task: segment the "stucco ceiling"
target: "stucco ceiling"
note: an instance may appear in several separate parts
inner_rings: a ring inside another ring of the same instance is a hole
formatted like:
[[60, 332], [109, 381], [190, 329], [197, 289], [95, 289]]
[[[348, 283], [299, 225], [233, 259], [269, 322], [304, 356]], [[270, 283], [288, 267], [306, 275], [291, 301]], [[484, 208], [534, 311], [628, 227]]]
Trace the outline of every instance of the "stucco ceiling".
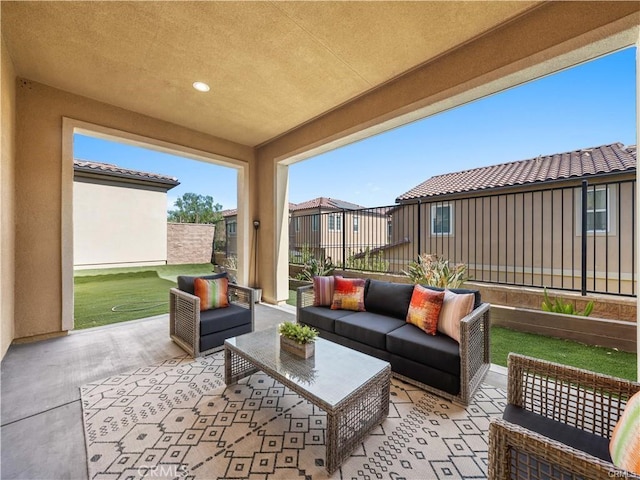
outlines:
[[[254, 146], [276, 137], [368, 91], [409, 70], [463, 44], [526, 12], [541, 2], [113, 2], [2, 2], [2, 33], [19, 76], [246, 145]], [[209, 93], [196, 92], [191, 85], [196, 80], [207, 82], [212, 87]]]

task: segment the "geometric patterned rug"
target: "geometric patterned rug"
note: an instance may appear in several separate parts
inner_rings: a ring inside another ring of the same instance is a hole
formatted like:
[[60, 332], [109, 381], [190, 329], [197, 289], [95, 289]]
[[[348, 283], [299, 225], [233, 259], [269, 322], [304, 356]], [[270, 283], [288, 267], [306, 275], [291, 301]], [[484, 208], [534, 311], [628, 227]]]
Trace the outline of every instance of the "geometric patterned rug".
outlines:
[[501, 415], [506, 403], [506, 392], [484, 384], [466, 409], [394, 378], [391, 385], [389, 417], [373, 431], [330, 478], [324, 467], [326, 414], [260, 371], [227, 388], [224, 383], [224, 360], [222, 352], [203, 358], [180, 357], [80, 387], [81, 393], [89, 478], [99, 480], [146, 478], [159, 479], [379, 479], [410, 480], [486, 478], [489, 418]]

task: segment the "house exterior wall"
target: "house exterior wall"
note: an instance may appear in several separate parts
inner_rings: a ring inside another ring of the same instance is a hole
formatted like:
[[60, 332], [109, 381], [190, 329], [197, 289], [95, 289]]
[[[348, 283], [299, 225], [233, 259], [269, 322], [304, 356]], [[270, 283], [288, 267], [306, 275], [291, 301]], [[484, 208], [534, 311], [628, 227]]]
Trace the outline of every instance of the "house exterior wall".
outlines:
[[[290, 220], [290, 241], [291, 247], [299, 251], [308, 247], [318, 256], [322, 258], [331, 258], [334, 264], [342, 264], [343, 260], [347, 260], [352, 256], [361, 252], [368, 248], [376, 248], [384, 245], [388, 242], [387, 229], [387, 217], [373, 210], [336, 211], [326, 209], [320, 210], [300, 210], [293, 213]], [[317, 230], [313, 230], [313, 217], [319, 213]], [[357, 228], [354, 228], [354, 222], [357, 222]], [[333, 222], [329, 219], [333, 215]]]
[[[19, 220], [16, 225], [15, 284], [15, 338], [44, 336], [64, 332], [63, 324], [69, 324], [69, 318], [63, 318], [63, 311], [69, 311], [68, 298], [63, 293], [63, 279], [66, 268], [72, 268], [72, 262], [67, 264], [62, 261], [72, 252], [72, 244], [63, 242], [64, 232], [71, 233], [63, 219], [72, 216], [72, 202], [62, 193], [73, 188], [72, 157], [67, 158], [69, 176], [63, 179], [63, 142], [70, 142], [71, 138], [64, 138], [62, 132], [64, 118], [71, 118], [174, 145], [182, 146], [232, 160], [241, 168], [249, 164], [254, 156], [253, 149], [205, 134], [43, 85], [36, 82], [19, 80], [16, 92], [16, 148], [15, 209]], [[247, 191], [241, 193], [249, 206], [253, 199], [253, 190], [247, 187]], [[38, 295], [34, 296], [30, 287], [35, 277], [40, 281]]]
[[[541, 191], [528, 188], [513, 189], [508, 192], [493, 195], [461, 197], [402, 206], [393, 211], [393, 243], [407, 237], [411, 242], [385, 250], [385, 258], [394, 266], [416, 258], [419, 253], [432, 253], [441, 255], [457, 263], [467, 263], [471, 279], [480, 281], [574, 289], [581, 288], [582, 237], [581, 226], [581, 195], [578, 181], [551, 184]], [[599, 179], [589, 184], [589, 189], [608, 186], [609, 232], [587, 233], [586, 261], [587, 271], [587, 290], [613, 293], [632, 294], [637, 293], [633, 279], [637, 254], [633, 229], [636, 221], [632, 206], [635, 201], [634, 174], [617, 175], [614, 180]], [[434, 206], [450, 206], [453, 216], [453, 231], [449, 234], [433, 234], [431, 224]], [[418, 211], [422, 219], [418, 223]]]
[[0, 174], [0, 337], [0, 358], [3, 358], [14, 337], [15, 286], [15, 228], [16, 222], [15, 189], [16, 151], [15, 141], [16, 129], [16, 76], [14, 67], [5, 45], [4, 39], [1, 39], [1, 70], [0, 74], [1, 84], [1, 116], [0, 149], [1, 153]]
[[216, 230], [216, 226], [211, 224], [174, 223], [167, 223], [167, 264], [201, 264], [211, 262], [213, 251], [213, 242]]
[[110, 268], [124, 266], [162, 265], [167, 263], [167, 249], [166, 190], [154, 188], [148, 188], [138, 185], [93, 179], [77, 178], [74, 182], [74, 204], [73, 208], [74, 226], [74, 268], [80, 269], [95, 268]]

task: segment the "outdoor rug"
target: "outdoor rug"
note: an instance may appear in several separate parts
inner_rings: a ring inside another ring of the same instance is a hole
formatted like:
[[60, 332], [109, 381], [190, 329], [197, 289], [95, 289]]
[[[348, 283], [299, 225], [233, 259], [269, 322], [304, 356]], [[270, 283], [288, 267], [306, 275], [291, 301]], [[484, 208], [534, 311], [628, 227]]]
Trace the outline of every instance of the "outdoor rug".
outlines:
[[[81, 393], [89, 478], [98, 479], [168, 478], [173, 479], [324, 479], [329, 477], [324, 467], [326, 414], [261, 372], [255, 374], [228, 388], [224, 385], [224, 360], [221, 352], [204, 358], [180, 357], [81, 387]], [[341, 479], [378, 479], [411, 480], [473, 478], [486, 478], [488, 450], [488, 426], [491, 417], [501, 415], [506, 403], [504, 391], [484, 385], [466, 409], [398, 380], [392, 379], [390, 413], [382, 425], [377, 427], [330, 478]]]

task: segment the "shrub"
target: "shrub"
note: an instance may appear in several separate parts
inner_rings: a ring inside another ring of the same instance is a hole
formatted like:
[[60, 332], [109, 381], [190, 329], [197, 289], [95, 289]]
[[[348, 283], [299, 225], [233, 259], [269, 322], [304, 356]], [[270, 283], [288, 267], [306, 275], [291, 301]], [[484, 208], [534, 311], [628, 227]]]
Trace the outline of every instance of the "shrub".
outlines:
[[589, 301], [582, 312], [575, 311], [574, 303], [566, 302], [558, 296], [553, 302], [549, 297], [545, 286], [544, 291], [544, 300], [541, 306], [543, 311], [580, 316], [588, 316], [592, 313], [594, 306], [594, 301]]
[[449, 261], [443, 257], [433, 254], [421, 254], [416, 261], [410, 263], [407, 271], [402, 272], [409, 277], [414, 284], [421, 284], [444, 288], [457, 288], [468, 279], [467, 272], [467, 267], [464, 263], [451, 265]]
[[315, 258], [310, 258], [305, 264], [302, 271], [295, 277], [299, 280], [313, 281], [312, 280], [314, 276], [323, 276], [330, 275], [334, 272], [335, 267], [330, 259], [325, 259], [319, 260]]
[[376, 272], [387, 273], [389, 266], [389, 262], [383, 259], [383, 255], [381, 251], [372, 254], [370, 247], [366, 247], [365, 251], [358, 254], [351, 254], [346, 261], [346, 268], [356, 270]]

